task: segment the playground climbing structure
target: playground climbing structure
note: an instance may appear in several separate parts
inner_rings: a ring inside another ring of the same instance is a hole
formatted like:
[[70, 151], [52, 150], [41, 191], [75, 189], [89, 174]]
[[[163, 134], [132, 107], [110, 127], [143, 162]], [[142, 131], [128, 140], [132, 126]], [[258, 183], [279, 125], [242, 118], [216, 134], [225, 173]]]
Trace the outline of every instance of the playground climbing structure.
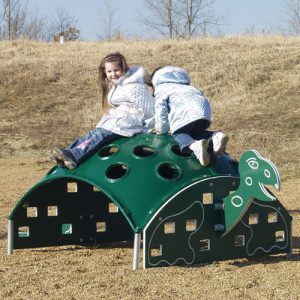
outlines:
[[178, 146], [170, 135], [139, 134], [132, 138], [123, 138], [101, 148], [96, 153], [74, 170], [57, 167], [52, 168], [44, 178], [25, 193], [8, 217], [8, 254], [12, 254], [14, 249], [69, 245], [97, 245], [110, 242], [133, 241], [133, 268], [137, 270], [142, 240], [143, 268], [164, 266], [197, 264], [202, 262], [285, 253], [291, 254], [292, 218], [270, 189], [280, 189], [280, 177], [276, 166], [255, 150], [245, 151], [238, 162], [226, 153], [219, 157], [214, 157], [208, 167], [202, 167], [191, 152], [181, 152]]

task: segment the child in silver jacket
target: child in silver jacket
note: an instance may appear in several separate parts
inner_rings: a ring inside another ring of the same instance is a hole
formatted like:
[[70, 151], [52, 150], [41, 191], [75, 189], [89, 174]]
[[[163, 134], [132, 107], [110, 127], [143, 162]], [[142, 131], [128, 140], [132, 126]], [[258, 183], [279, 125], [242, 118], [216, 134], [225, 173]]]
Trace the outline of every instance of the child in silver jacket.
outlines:
[[188, 146], [203, 166], [207, 166], [210, 162], [210, 156], [208, 152], [208, 148], [211, 143], [212, 152], [217, 156], [221, 155], [225, 152], [228, 136], [219, 131], [215, 132], [207, 130], [211, 124], [212, 118], [212, 114], [210, 104], [207, 98], [205, 98], [202, 92], [190, 85], [190, 78], [188, 72], [182, 68], [171, 66], [156, 69], [151, 76], [151, 82], [154, 89], [155, 103], [155, 129], [158, 134], [167, 134], [169, 131], [178, 143], [181, 150], [185, 151]]
[[144, 80], [145, 73], [143, 67], [129, 67], [123, 55], [119, 53], [112, 53], [103, 58], [99, 67], [99, 84], [102, 97], [102, 108], [104, 113], [96, 128], [90, 131], [85, 135], [73, 141], [70, 145], [65, 148], [55, 147], [53, 153], [53, 159], [58, 165], [73, 169], [77, 167], [80, 163], [104, 145], [114, 140], [124, 137], [130, 137], [141, 132], [146, 132], [151, 130], [150, 124], [146, 120], [153, 118], [154, 112], [154, 100], [152, 96], [149, 92]]

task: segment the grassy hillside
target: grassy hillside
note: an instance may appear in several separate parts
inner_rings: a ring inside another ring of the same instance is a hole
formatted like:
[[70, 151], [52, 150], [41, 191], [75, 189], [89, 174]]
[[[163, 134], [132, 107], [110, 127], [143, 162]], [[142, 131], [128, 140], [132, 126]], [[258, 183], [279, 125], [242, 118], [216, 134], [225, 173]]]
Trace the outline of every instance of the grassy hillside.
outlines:
[[279, 168], [284, 178], [300, 176], [300, 160], [299, 156], [300, 138], [300, 37], [287, 38], [281, 37], [255, 36], [251, 37], [237, 37], [214, 39], [210, 38], [187, 41], [164, 40], [160, 41], [139, 41], [129, 40], [99, 43], [85, 42], [67, 43], [63, 45], [31, 42], [21, 40], [12, 42], [4, 41], [0, 42], [0, 144], [0, 157], [23, 156], [33, 156], [47, 160], [53, 146], [66, 144], [95, 126], [102, 115], [100, 108], [97, 81], [97, 67], [102, 57], [110, 52], [119, 51], [125, 55], [130, 65], [142, 65], [149, 73], [158, 66], [167, 65], [181, 66], [189, 70], [194, 85], [202, 89], [211, 102], [214, 116], [212, 129], [220, 129], [229, 134], [230, 138], [228, 152], [237, 158], [247, 149], [255, 148], [275, 163]]

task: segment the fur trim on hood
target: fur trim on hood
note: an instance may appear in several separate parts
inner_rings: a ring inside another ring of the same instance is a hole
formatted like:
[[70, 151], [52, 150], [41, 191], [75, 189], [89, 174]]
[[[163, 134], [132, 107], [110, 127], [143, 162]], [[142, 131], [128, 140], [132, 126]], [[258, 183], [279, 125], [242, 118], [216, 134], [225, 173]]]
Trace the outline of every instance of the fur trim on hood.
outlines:
[[145, 72], [143, 67], [135, 66], [131, 67], [130, 67], [128, 71], [122, 77], [117, 80], [114, 84], [131, 83], [144, 83], [145, 80], [144, 79]]

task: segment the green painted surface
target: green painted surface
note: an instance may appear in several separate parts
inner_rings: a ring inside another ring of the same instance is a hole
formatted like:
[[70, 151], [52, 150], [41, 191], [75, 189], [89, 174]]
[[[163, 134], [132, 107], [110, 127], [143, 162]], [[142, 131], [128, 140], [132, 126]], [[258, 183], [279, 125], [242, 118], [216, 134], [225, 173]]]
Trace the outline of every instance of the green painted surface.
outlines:
[[[238, 178], [220, 176], [203, 180], [193, 184], [176, 195], [158, 212], [145, 229], [143, 243], [145, 248], [144, 267], [158, 267], [178, 265], [190, 265], [213, 261], [260, 256], [282, 253], [288, 253], [291, 249], [291, 218], [286, 210], [277, 199], [267, 203], [257, 199], [253, 199], [243, 215], [228, 234], [224, 235], [220, 225], [224, 225], [224, 211], [217, 208], [223, 198], [231, 192], [238, 184]], [[205, 201], [205, 197], [208, 193], [213, 195], [211, 202]]]
[[[192, 154], [183, 154], [179, 152], [172, 137], [168, 135], [139, 134], [132, 138], [122, 138], [104, 147], [74, 170], [70, 170], [63, 168], [55, 167], [36, 185], [29, 190], [19, 202], [16, 208], [26, 201], [27, 197], [42, 185], [46, 185], [61, 178], [80, 180], [97, 187], [114, 202], [116, 203], [130, 224], [134, 232], [140, 232], [155, 213], [163, 204], [172, 195], [191, 183], [203, 178], [212, 177], [227, 174], [238, 176], [237, 165], [226, 155], [212, 161], [210, 167], [202, 167]], [[9, 215], [9, 219], [13, 219], [14, 211]]]
[[291, 217], [279, 201], [263, 185], [272, 185], [280, 189], [280, 178], [276, 167], [254, 150], [245, 152], [238, 163], [227, 154], [217, 158], [213, 156], [209, 167], [202, 167], [192, 153], [181, 153], [171, 135], [140, 134], [131, 138], [122, 138], [100, 149], [96, 153], [74, 170], [53, 167], [43, 179], [27, 191], [19, 201], [8, 218], [13, 221], [13, 249], [67, 245], [97, 245], [108, 242], [132, 242], [133, 234], [143, 232], [144, 266], [149, 267], [177, 265], [189, 265], [209, 261], [289, 252], [291, 243]]
[[267, 202], [273, 201], [276, 199], [265, 187], [265, 185], [273, 186], [280, 191], [280, 185], [281, 185], [279, 172], [274, 164], [270, 161], [262, 157], [258, 151], [253, 150], [244, 152], [239, 161], [240, 184], [237, 190], [233, 193], [224, 198], [224, 206], [225, 224], [226, 232], [223, 234], [227, 234], [241, 218], [254, 197], [255, 198]]

